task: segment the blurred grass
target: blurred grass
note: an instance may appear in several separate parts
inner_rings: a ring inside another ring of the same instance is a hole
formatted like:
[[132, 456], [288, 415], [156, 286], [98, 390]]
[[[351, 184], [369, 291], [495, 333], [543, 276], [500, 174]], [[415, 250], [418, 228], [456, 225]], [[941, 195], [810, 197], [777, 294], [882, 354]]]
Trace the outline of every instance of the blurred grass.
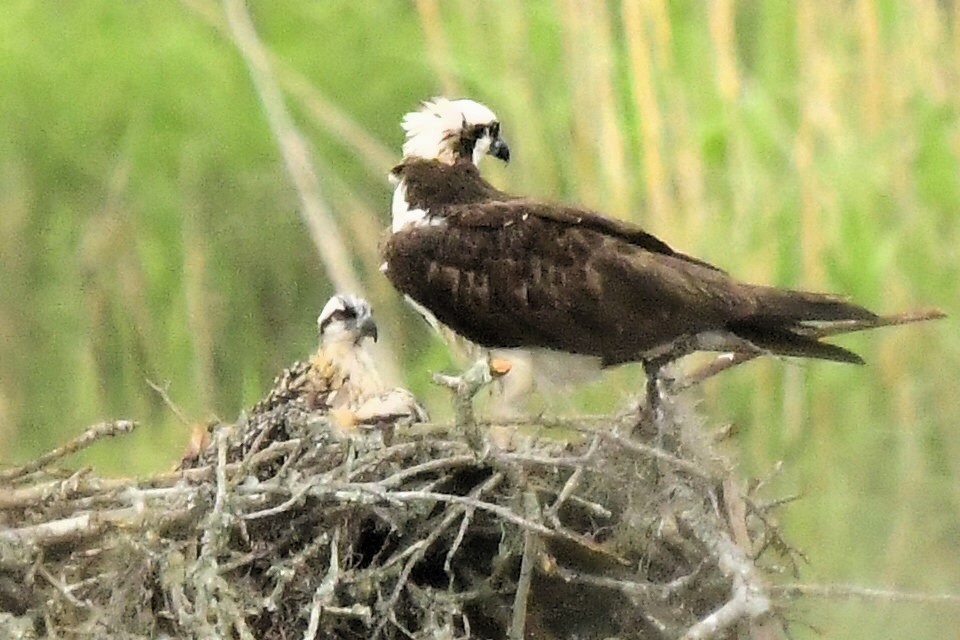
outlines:
[[[938, 304], [952, 315], [948, 321], [842, 338], [870, 362], [866, 368], [775, 361], [755, 362], [709, 383], [702, 406], [713, 423], [735, 422], [744, 473], [762, 476], [777, 459], [786, 463], [775, 489], [805, 495], [786, 512], [790, 532], [812, 558], [804, 579], [960, 591], [960, 160], [960, 10], [952, 2], [863, 0], [839, 3], [744, 2], [581, 2], [477, 3], [466, 0], [370, 3], [281, 1], [248, 4], [292, 113], [311, 142], [324, 193], [351, 243], [355, 264], [409, 383], [439, 413], [446, 411], [444, 396], [427, 384], [428, 372], [449, 365], [449, 356], [377, 274], [376, 241], [388, 218], [390, 191], [383, 177], [400, 149], [399, 117], [423, 98], [442, 92], [475, 97], [495, 107], [516, 158], [509, 167], [483, 167], [496, 183], [510, 190], [582, 203], [640, 222], [672, 244], [753, 281], [840, 292], [882, 312]], [[188, 436], [144, 380], [169, 381], [171, 396], [193, 419], [230, 418], [261, 395], [276, 372], [314, 346], [314, 317], [331, 290], [297, 211], [297, 201], [244, 66], [225, 32], [220, 4], [207, 0], [63, 3], [8, 0], [0, 17], [0, 447], [5, 463], [25, 459], [104, 418], [129, 416], [145, 423], [134, 437], [101, 445], [79, 461], [113, 473], [138, 473], [170, 467]], [[830, 638], [943, 637], [943, 630], [960, 628], [960, 612], [934, 606], [814, 603], [808, 617]], [[581, 391], [573, 401], [543, 401], [551, 409], [596, 411], [617, 406], [643, 375], [630, 366]]]

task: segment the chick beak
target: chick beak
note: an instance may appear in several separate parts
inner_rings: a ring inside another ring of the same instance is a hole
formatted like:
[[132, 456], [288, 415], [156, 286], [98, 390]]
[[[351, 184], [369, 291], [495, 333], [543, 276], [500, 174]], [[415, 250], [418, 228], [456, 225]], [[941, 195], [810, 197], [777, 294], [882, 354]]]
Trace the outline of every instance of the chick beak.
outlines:
[[368, 317], [361, 322], [359, 329], [359, 338], [370, 337], [376, 343], [378, 339], [378, 328], [372, 317]]

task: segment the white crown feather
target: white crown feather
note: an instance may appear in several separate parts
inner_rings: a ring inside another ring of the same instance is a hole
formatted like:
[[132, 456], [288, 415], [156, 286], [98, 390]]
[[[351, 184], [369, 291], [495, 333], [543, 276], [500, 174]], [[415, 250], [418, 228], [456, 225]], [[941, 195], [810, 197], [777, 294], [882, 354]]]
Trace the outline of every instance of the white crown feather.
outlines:
[[400, 124], [407, 136], [402, 149], [404, 157], [418, 157], [426, 159], [435, 159], [445, 162], [454, 163], [454, 145], [460, 132], [465, 125], [487, 124], [497, 120], [496, 114], [483, 104], [467, 99], [450, 100], [443, 97], [437, 97], [431, 100], [424, 101], [421, 109], [406, 114]]

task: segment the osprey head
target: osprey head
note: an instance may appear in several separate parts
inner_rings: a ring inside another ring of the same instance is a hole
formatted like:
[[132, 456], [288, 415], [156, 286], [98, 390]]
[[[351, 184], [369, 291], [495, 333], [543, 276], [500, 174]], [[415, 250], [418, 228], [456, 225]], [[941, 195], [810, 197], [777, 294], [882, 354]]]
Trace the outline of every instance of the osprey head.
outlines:
[[372, 309], [367, 301], [352, 294], [337, 294], [330, 298], [323, 308], [317, 319], [321, 342], [327, 344], [334, 342], [349, 341], [358, 346], [366, 336], [376, 341], [378, 336], [377, 327], [372, 316]]
[[403, 148], [404, 157], [418, 157], [452, 164], [458, 160], [468, 158], [476, 165], [487, 153], [508, 163], [510, 156], [509, 148], [500, 135], [500, 123], [495, 114], [483, 104], [468, 99], [450, 100], [441, 96], [424, 102], [422, 109], [404, 115], [401, 125], [407, 135]]

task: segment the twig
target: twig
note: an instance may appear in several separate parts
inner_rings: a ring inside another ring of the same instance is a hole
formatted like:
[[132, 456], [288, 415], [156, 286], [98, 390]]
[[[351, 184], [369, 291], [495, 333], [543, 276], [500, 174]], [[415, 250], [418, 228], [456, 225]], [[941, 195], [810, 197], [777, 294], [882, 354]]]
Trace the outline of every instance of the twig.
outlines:
[[62, 445], [21, 466], [0, 470], [0, 481], [7, 481], [15, 479], [36, 471], [48, 466], [54, 462], [78, 451], [101, 439], [130, 432], [138, 426], [136, 422], [129, 420], [117, 420], [97, 424], [89, 428], [83, 433]]
[[[655, 594], [662, 596], [676, 591], [678, 587], [672, 583], [664, 584], [658, 584], [592, 575], [575, 571], [558, 565], [554, 568], [554, 572], [566, 582], [610, 589], [615, 590], [632, 597], [645, 597]], [[685, 580], [689, 576], [683, 576]]]
[[448, 577], [450, 589], [454, 582], [454, 575], [452, 567], [452, 562], [463, 541], [474, 516], [476, 510], [469, 508], [463, 509], [463, 516], [456, 535], [445, 557], [444, 564], [444, 572]]
[[72, 589], [61, 580], [52, 575], [45, 566], [38, 566], [38, 573], [46, 580], [69, 602], [76, 607], [81, 608], [86, 608], [90, 607], [90, 601], [81, 601], [71, 594]]
[[222, 637], [230, 636], [229, 627], [234, 628], [242, 638], [246, 629], [236, 623], [236, 616], [229, 620], [224, 617], [230, 614], [229, 606], [232, 602], [232, 596], [221, 587], [226, 584], [219, 574], [218, 557], [225, 538], [224, 534], [229, 522], [226, 512], [228, 487], [226, 472], [227, 440], [228, 430], [221, 428], [215, 432], [216, 462], [214, 477], [216, 484], [213, 508], [202, 524], [202, 533], [200, 539], [200, 550], [188, 573], [193, 579], [195, 586], [195, 612], [192, 618], [203, 629], [204, 633], [212, 633], [211, 629], [206, 628], [210, 617], [210, 608], [214, 609], [215, 617], [218, 627], [217, 633]]
[[[546, 510], [545, 514], [548, 520], [555, 526], [560, 527], [559, 510], [566, 501], [571, 497], [578, 486], [584, 471], [583, 465], [576, 467], [567, 480], [551, 506]], [[581, 458], [585, 461], [592, 460], [598, 449], [600, 438], [595, 436], [592, 440], [587, 451]]]
[[[632, 602], [633, 619], [668, 637], [715, 638], [750, 625], [752, 633], [773, 619], [770, 592], [747, 550], [751, 536], [776, 534], [775, 524], [751, 519], [752, 529], [730, 533], [730, 522], [741, 524], [756, 506], [710, 500], [728, 472], [602, 430], [602, 426], [573, 419], [556, 422], [576, 428], [575, 444], [561, 449], [548, 439], [532, 438], [529, 450], [514, 452], [491, 451], [480, 459], [462, 438], [398, 436], [400, 442], [387, 447], [357, 444], [356, 455], [347, 463], [340, 443], [332, 444], [318, 436], [270, 444], [257, 453], [237, 446], [230, 429], [218, 429], [205, 466], [141, 481], [100, 480], [81, 472], [66, 480], [35, 473], [38, 486], [0, 493], [0, 505], [15, 492], [14, 508], [0, 516], [22, 527], [0, 531], [1, 567], [23, 574], [43, 566], [65, 591], [94, 605], [88, 612], [68, 606], [71, 615], [91, 618], [108, 596], [90, 576], [120, 553], [150, 554], [160, 571], [165, 617], [180, 635], [249, 637], [286, 628], [288, 621], [301, 619], [299, 638], [333, 637], [348, 627], [366, 637], [470, 637], [470, 624], [477, 632], [476, 610], [496, 606], [496, 636], [516, 640], [534, 632], [532, 608], [552, 580], [570, 581], [574, 592], [597, 595], [600, 603]], [[650, 460], [661, 460], [677, 471], [654, 481], [641, 472], [634, 495], [621, 501], [616, 486]], [[259, 481], [247, 471], [286, 455], [290, 473]], [[675, 561], [671, 582], [646, 582], [644, 562]], [[783, 599], [819, 594], [814, 587], [788, 585], [774, 592]], [[58, 584], [36, 574], [48, 602], [59, 603]], [[627, 518], [641, 533], [627, 537], [606, 534]], [[55, 554], [43, 554], [53, 540], [64, 543]], [[296, 411], [279, 419], [309, 420]], [[703, 606], [687, 607], [688, 598], [702, 598]], [[28, 494], [38, 499], [35, 511], [25, 500]], [[724, 496], [733, 495], [737, 487], [725, 484]], [[933, 596], [953, 606], [959, 599]], [[145, 565], [138, 559], [128, 565], [137, 570]], [[339, 544], [330, 540], [339, 526]], [[95, 544], [97, 556], [84, 555]], [[568, 521], [567, 510], [580, 515]]]
[[[237, 604], [234, 595], [225, 588], [226, 583], [218, 575], [214, 580], [219, 595], [217, 603], [217, 610], [218, 618], [221, 623], [221, 630], [225, 631], [230, 627], [226, 627], [223, 623], [228, 623], [236, 632], [240, 640], [256, 640], [246, 622], [244, 613]], [[229, 634], [224, 633], [219, 637], [233, 637], [233, 634]], [[228, 620], [223, 620], [224, 613], [228, 616]]]
[[243, 515], [241, 519], [246, 521], [250, 521], [275, 515], [289, 510], [303, 500], [309, 490], [312, 486], [313, 482], [303, 482], [299, 488], [288, 499], [281, 503], [272, 507]]
[[520, 464], [537, 465], [551, 467], [571, 467], [575, 469], [582, 468], [589, 463], [593, 462], [595, 458], [594, 452], [590, 451], [580, 456], [562, 456], [540, 455], [524, 453], [498, 451], [494, 451], [489, 454], [491, 458], [497, 461]]
[[[422, 559], [426, 552], [445, 530], [464, 512], [467, 507], [459, 506], [448, 511], [427, 537], [411, 545], [400, 556], [406, 555], [410, 556], [402, 569], [391, 595], [383, 608], [387, 613], [391, 613], [402, 592], [413, 569]], [[475, 500], [498, 485], [503, 479], [503, 474], [498, 472], [494, 474], [472, 490], [469, 495], [471, 499]], [[375, 629], [371, 637], [375, 638], [379, 636], [389, 618], [385, 616]], [[396, 561], [392, 559], [383, 565], [385, 569]]]
[[831, 585], [795, 583], [791, 584], [770, 586], [771, 593], [786, 598], [815, 597], [819, 598], [836, 599], [841, 598], [897, 602], [960, 605], [960, 593], [925, 593], [904, 591], [892, 589], [874, 588], [855, 585]]
[[589, 433], [594, 433], [603, 440], [607, 440], [615, 443], [631, 452], [668, 464], [693, 476], [710, 482], [714, 481], [713, 476], [696, 464], [685, 459], [680, 458], [662, 449], [656, 448], [611, 432], [595, 431]]
[[675, 394], [702, 383], [706, 380], [726, 370], [753, 360], [763, 354], [755, 352], [735, 352], [718, 354], [714, 359], [681, 378], [674, 381], [670, 386], [670, 391]]
[[[753, 562], [748, 556], [745, 550], [732, 541], [728, 535], [717, 527], [716, 519], [709, 513], [697, 507], [684, 512], [681, 517], [693, 533], [706, 547], [715, 560], [720, 572], [731, 581], [731, 596], [728, 601], [687, 629], [681, 640], [702, 640], [721, 637], [722, 633], [741, 621], [751, 621], [768, 613], [772, 607], [770, 598]], [[689, 504], [698, 504], [695, 496], [687, 495]], [[689, 488], [680, 492], [690, 494]]]
[[315, 640], [318, 631], [321, 611], [332, 602], [335, 591], [340, 575], [338, 546], [340, 541], [340, 526], [334, 529], [330, 545], [328, 568], [324, 577], [314, 592], [311, 605], [308, 627], [304, 635], [304, 640]]
[[168, 393], [169, 381], [163, 388], [146, 377], [145, 381], [161, 398], [166, 405], [183, 424], [190, 427], [191, 422], [177, 405], [173, 402]]
[[874, 320], [870, 321], [853, 320], [836, 322], [811, 329], [808, 335], [819, 338], [848, 333], [868, 329], [909, 324], [926, 321], [946, 318], [947, 314], [940, 308], [928, 308], [881, 316]]
[[489, 359], [485, 357], [479, 359], [459, 376], [453, 376], [442, 374], [434, 374], [433, 379], [434, 383], [452, 390], [454, 395], [455, 424], [459, 431], [465, 435], [468, 443], [475, 451], [479, 451], [483, 445], [483, 439], [473, 411], [473, 398], [483, 387], [491, 383], [493, 379]]
[[[514, 600], [512, 618], [508, 634], [508, 640], [524, 640], [529, 596], [535, 565], [540, 553], [540, 540], [536, 533], [527, 528], [524, 532], [524, 544], [519, 575]], [[524, 514], [529, 521], [538, 521], [540, 517], [540, 507], [535, 492], [529, 489], [523, 493]]]
[[215, 570], [218, 563], [216, 559], [227, 521], [226, 507], [228, 490], [228, 484], [226, 472], [226, 458], [228, 446], [226, 429], [220, 429], [216, 431], [215, 441], [217, 454], [215, 472], [216, 488], [213, 509], [206, 520], [201, 541], [201, 551], [197, 562], [208, 561]]
[[266, 571], [268, 576], [276, 576], [276, 581], [270, 594], [264, 601], [263, 605], [266, 610], [272, 612], [276, 611], [287, 587], [297, 575], [300, 570], [304, 567], [325, 547], [329, 545], [329, 536], [324, 533], [314, 539], [296, 554], [293, 558], [274, 565]]
[[227, 431], [222, 429], [217, 432], [216, 443], [217, 458], [215, 471], [216, 487], [214, 510], [211, 516], [222, 517], [224, 512], [227, 494], [226, 459], [227, 451], [228, 447], [227, 442]]
[[[10, 542], [22, 549], [25, 545], [34, 545], [42, 547], [63, 543], [72, 540], [93, 538], [112, 527], [123, 526], [134, 526], [144, 523], [146, 513], [137, 507], [128, 507], [103, 511], [96, 511], [21, 528], [0, 530], [0, 541]], [[186, 520], [191, 515], [191, 508], [167, 510], [155, 517], [158, 522], [169, 524]]]
[[[104, 495], [138, 486], [140, 490], [155, 488], [171, 487], [183, 482], [195, 483], [208, 480], [214, 476], [214, 466], [207, 466], [161, 474], [140, 482], [127, 478], [76, 478], [77, 473], [69, 479], [47, 482], [0, 493], [0, 511], [27, 507], [55, 496], [57, 500], [69, 500], [87, 496]], [[246, 461], [230, 463], [225, 469], [229, 476], [239, 471], [245, 462], [252, 468], [256, 468], [288, 453], [301, 444], [299, 439], [273, 443]]]
[[[562, 528], [550, 528], [518, 515], [506, 507], [496, 504], [482, 501], [472, 497], [455, 495], [426, 491], [397, 491], [385, 492], [373, 485], [359, 485], [358, 489], [369, 492], [383, 499], [397, 502], [424, 501], [454, 503], [468, 506], [495, 514], [501, 519], [524, 529], [533, 531], [549, 538], [566, 540], [595, 553], [600, 553], [622, 564], [629, 564], [625, 559], [609, 551], [586, 537]], [[342, 498], [348, 498], [347, 494], [339, 492], [335, 494]]]
[[612, 513], [611, 510], [596, 502], [588, 500], [578, 495], [571, 495], [567, 497], [568, 501], [576, 504], [585, 509], [594, 515], [601, 518], [608, 519], [612, 517]]
[[404, 481], [422, 474], [451, 469], [467, 467], [476, 465], [476, 457], [471, 455], [458, 455], [428, 461], [420, 464], [405, 468], [398, 472], [379, 481], [378, 484], [386, 488], [391, 488], [401, 486]]

